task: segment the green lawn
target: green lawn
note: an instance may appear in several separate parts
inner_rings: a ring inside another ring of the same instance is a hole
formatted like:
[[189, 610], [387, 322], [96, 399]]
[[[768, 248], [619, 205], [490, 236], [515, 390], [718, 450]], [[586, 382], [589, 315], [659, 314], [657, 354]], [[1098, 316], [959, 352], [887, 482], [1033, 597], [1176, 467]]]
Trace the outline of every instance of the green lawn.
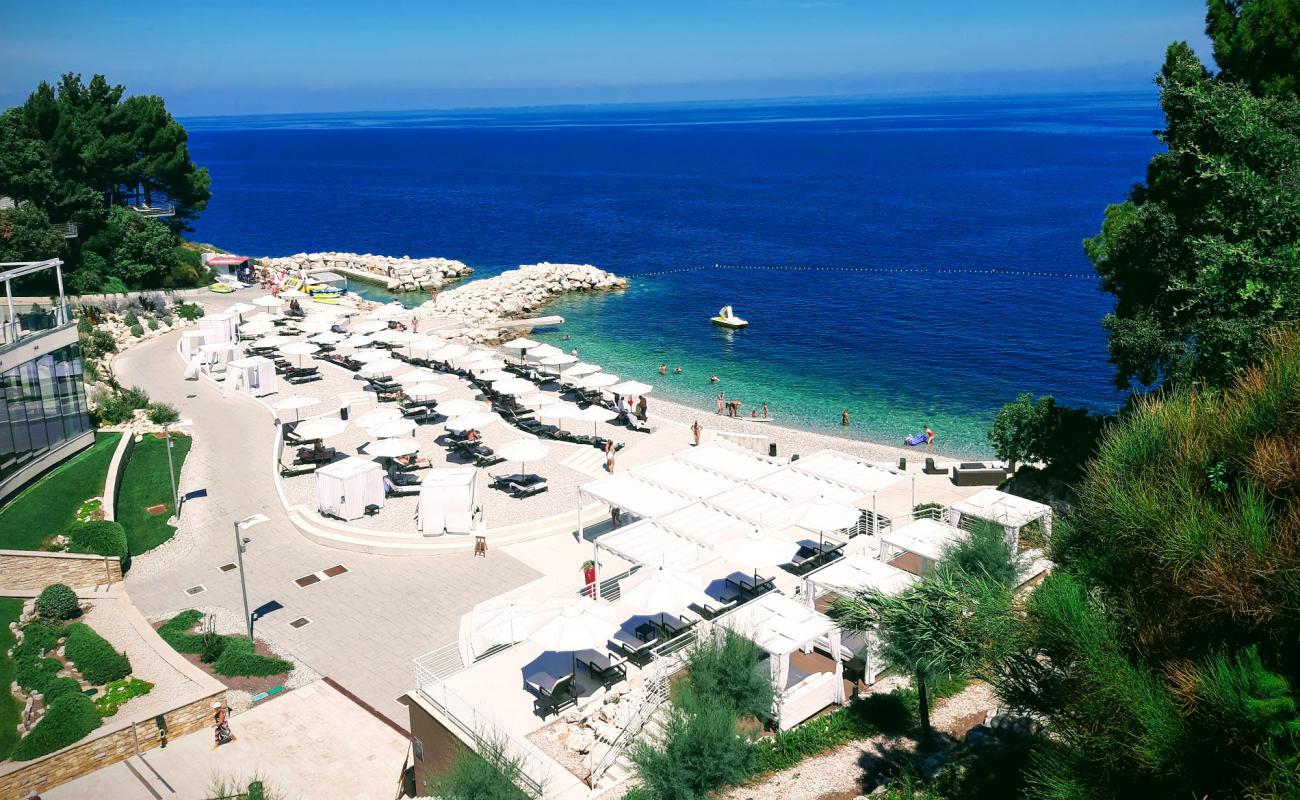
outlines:
[[121, 433], [98, 433], [93, 445], [62, 464], [20, 494], [0, 510], [0, 549], [38, 550], [45, 539], [65, 528], [74, 521], [76, 512], [87, 499], [101, 495], [110, 462]]
[[[174, 513], [165, 442], [150, 435], [143, 438], [134, 448], [118, 489], [116, 505], [116, 519], [125, 529], [129, 552], [134, 556], [151, 550], [169, 539], [175, 530], [166, 520]], [[192, 441], [188, 436], [172, 434], [172, 453], [175, 472], [178, 477]], [[166, 504], [167, 512], [151, 516], [146, 509], [157, 504]]]
[[8, 650], [16, 643], [16, 638], [9, 627], [10, 623], [18, 621], [23, 603], [22, 598], [0, 598], [0, 761], [7, 759], [18, 741], [17, 727], [20, 719], [21, 707], [16, 697], [10, 693], [10, 688], [15, 676], [15, 664], [8, 655]]

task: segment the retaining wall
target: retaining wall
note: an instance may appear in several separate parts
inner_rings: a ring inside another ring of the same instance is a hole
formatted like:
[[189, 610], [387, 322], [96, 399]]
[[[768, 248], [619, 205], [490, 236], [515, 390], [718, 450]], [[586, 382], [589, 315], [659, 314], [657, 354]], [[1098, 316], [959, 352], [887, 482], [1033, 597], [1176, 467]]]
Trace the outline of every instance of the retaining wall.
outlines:
[[[38, 590], [54, 583], [62, 583], [74, 588], [91, 587], [120, 582], [122, 578], [120, 559], [97, 555], [15, 550], [0, 550], [0, 588], [15, 590]], [[0, 792], [0, 797], [8, 796]]]

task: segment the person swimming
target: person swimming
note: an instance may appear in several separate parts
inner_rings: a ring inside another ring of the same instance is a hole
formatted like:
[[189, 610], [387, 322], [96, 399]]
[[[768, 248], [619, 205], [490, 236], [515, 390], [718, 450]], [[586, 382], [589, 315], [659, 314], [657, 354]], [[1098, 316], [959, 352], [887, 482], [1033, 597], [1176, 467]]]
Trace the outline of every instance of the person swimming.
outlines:
[[667, 368], [666, 364], [662, 363], [659, 366], [659, 372], [662, 376], [667, 374]]
[[709, 379], [711, 383], [716, 383], [720, 380], [719, 379], [717, 375], [711, 375]]

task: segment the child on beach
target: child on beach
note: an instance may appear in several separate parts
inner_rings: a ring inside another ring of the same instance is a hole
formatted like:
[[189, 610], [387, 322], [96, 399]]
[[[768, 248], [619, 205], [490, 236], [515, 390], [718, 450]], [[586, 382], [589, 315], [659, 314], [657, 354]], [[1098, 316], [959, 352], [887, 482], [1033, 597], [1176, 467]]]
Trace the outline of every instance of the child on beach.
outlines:
[[924, 431], [926, 438], [926, 446], [927, 452], [931, 452], [935, 434], [932, 429], [927, 425]]

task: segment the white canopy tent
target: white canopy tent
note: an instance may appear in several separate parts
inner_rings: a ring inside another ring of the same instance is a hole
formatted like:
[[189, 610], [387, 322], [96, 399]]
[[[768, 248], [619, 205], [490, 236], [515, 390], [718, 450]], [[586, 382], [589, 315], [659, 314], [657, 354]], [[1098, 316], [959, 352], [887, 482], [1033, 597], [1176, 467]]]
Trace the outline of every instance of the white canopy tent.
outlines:
[[363, 516], [368, 506], [376, 505], [382, 508], [385, 503], [385, 494], [382, 469], [378, 463], [358, 457], [350, 457], [321, 467], [316, 470], [318, 508], [321, 513], [345, 520], [352, 520]]
[[678, 535], [704, 545], [715, 546], [736, 537], [747, 534], [754, 526], [748, 521], [702, 502], [696, 502], [657, 518], [656, 522], [662, 527]]
[[452, 534], [470, 534], [475, 532], [481, 507], [479, 495], [478, 469], [471, 466], [458, 466], [430, 470], [422, 480], [417, 509], [417, 529], [429, 535]]
[[[778, 704], [780, 729], [787, 730], [832, 704], [843, 704], [845, 699], [840, 629], [826, 616], [791, 598], [777, 592], [768, 592], [713, 621], [716, 626], [749, 638], [770, 655], [771, 678], [781, 696]], [[814, 644], [823, 644], [833, 656], [834, 672], [804, 672], [792, 666], [791, 655], [797, 651], [810, 652]]]
[[711, 557], [712, 553], [699, 544], [676, 534], [652, 520], [642, 520], [619, 528], [598, 538], [598, 547], [630, 563], [656, 567], [689, 568]]
[[686, 464], [672, 458], [658, 460], [630, 470], [632, 474], [639, 478], [656, 484], [680, 494], [694, 498], [703, 498], [713, 496], [738, 485], [736, 481], [701, 468]]
[[[808, 607], [816, 609], [816, 600], [831, 592], [843, 595], [862, 590], [875, 590], [890, 596], [898, 595], [914, 584], [919, 578], [913, 574], [863, 554], [852, 554], [804, 576], [803, 596]], [[859, 634], [845, 632], [842, 645], [847, 654], [861, 654], [864, 660], [865, 681], [869, 684], [875, 683], [884, 667], [879, 657], [879, 642], [873, 631]]]
[[744, 519], [756, 525], [775, 526], [784, 526], [792, 518], [795, 506], [789, 499], [778, 494], [760, 489], [750, 484], [743, 484], [706, 500], [709, 505]]
[[180, 352], [183, 358], [188, 362], [191, 358], [199, 352], [199, 348], [204, 342], [208, 332], [201, 330], [195, 331], [183, 331], [181, 335], [180, 346]]
[[649, 518], [661, 516], [688, 504], [691, 498], [639, 478], [631, 473], [623, 473], [582, 485], [579, 490], [580, 495], [606, 503], [638, 517]]
[[734, 446], [718, 442], [711, 442], [679, 452], [673, 456], [678, 461], [695, 466], [741, 481], [753, 480], [780, 469], [782, 465], [768, 458], [746, 451]]
[[909, 553], [917, 557], [918, 562], [915, 574], [923, 576], [929, 573], [941, 559], [945, 546], [962, 538], [965, 534], [962, 530], [932, 519], [920, 519], [894, 530], [882, 534], [880, 541], [880, 562], [891, 563], [898, 559], [901, 555]]
[[949, 509], [949, 525], [966, 528], [972, 520], [984, 520], [1004, 526], [1013, 548], [1018, 548], [1021, 529], [1036, 521], [1041, 521], [1045, 537], [1051, 537], [1053, 513], [1050, 506], [991, 488], [987, 488], [953, 505]]
[[277, 391], [277, 380], [274, 364], [271, 360], [260, 356], [252, 356], [228, 362], [223, 387], [223, 395], [228, 398], [234, 396], [236, 392], [241, 391], [252, 396], [261, 396]]
[[206, 334], [205, 343], [213, 343], [231, 341], [236, 340], [236, 328], [239, 322], [239, 317], [234, 314], [208, 314], [199, 320], [199, 329]]

